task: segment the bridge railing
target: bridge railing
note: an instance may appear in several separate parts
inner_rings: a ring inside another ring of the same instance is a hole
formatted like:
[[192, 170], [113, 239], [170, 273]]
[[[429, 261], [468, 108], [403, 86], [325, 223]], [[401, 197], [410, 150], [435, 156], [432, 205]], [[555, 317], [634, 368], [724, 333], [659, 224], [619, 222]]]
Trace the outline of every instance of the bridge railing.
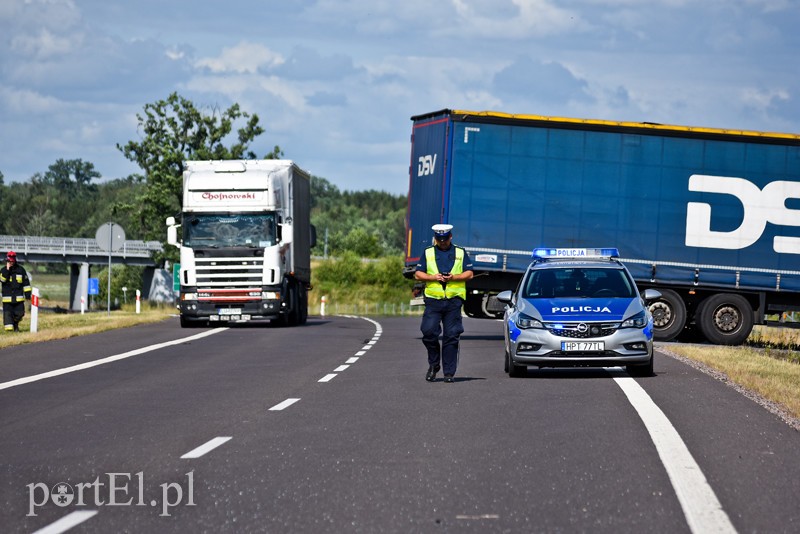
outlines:
[[[0, 251], [4, 252], [12, 249], [19, 254], [61, 254], [65, 256], [70, 255], [107, 255], [108, 253], [100, 248], [94, 238], [71, 238], [57, 237], [0, 235]], [[121, 257], [133, 257], [146, 258], [150, 257], [152, 252], [159, 252], [163, 250], [162, 244], [157, 241], [126, 240], [119, 250], [112, 252], [112, 256]]]

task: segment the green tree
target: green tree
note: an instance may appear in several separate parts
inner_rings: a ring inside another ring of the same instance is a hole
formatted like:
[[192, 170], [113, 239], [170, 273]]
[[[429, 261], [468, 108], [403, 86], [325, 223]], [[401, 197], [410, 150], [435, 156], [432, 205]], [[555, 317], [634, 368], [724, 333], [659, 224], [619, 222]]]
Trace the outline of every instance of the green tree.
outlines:
[[71, 198], [89, 192], [97, 192], [97, 185], [91, 183], [92, 180], [101, 178], [101, 174], [95, 170], [93, 163], [77, 159], [70, 160], [58, 159], [55, 163], [50, 166], [41, 179], [43, 184], [54, 186], [62, 195], [66, 195]]
[[[225, 110], [214, 109], [210, 113], [200, 110], [192, 102], [172, 92], [167, 99], [145, 105], [143, 114], [137, 114], [141, 139], [116, 146], [126, 158], [134, 162], [143, 170], [147, 186], [132, 204], [121, 206], [138, 214], [136, 225], [144, 239], [166, 242], [165, 218], [177, 214], [181, 206], [183, 161], [191, 160], [257, 159], [256, 154], [249, 148], [252, 141], [265, 131], [260, 125], [258, 116], [241, 111], [238, 103]], [[177, 260], [177, 252], [174, 248], [165, 246], [165, 258], [155, 258]], [[235, 139], [229, 146], [226, 142], [230, 141], [235, 122], [243, 120], [245, 125], [236, 130]], [[267, 157], [279, 157], [283, 153], [277, 145]]]

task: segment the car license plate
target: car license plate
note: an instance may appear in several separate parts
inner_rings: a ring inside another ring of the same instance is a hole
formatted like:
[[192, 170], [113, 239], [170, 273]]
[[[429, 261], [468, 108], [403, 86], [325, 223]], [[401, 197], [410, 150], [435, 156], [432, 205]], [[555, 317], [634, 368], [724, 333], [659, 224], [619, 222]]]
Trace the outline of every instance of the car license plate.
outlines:
[[604, 342], [565, 341], [562, 341], [561, 346], [563, 352], [589, 352], [604, 351]]
[[238, 315], [241, 311], [240, 309], [234, 308], [220, 308], [219, 310], [219, 314], [222, 315]]

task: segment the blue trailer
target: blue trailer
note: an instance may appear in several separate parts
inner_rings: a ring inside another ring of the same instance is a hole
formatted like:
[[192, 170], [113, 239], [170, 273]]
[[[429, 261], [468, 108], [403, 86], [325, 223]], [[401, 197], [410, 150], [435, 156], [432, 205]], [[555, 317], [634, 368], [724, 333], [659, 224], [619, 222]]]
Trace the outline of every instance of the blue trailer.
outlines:
[[431, 244], [431, 225], [438, 223], [454, 224], [454, 242], [471, 252], [477, 274], [469, 284], [465, 313], [477, 317], [500, 317], [504, 306], [494, 297], [502, 290], [515, 288], [536, 247], [616, 247], [641, 289], [656, 288], [663, 296], [650, 306], [656, 323], [656, 340], [671, 340], [689, 330], [716, 344], [739, 344], [747, 338], [754, 324], [762, 324], [774, 315], [800, 309], [800, 135], [663, 125], [454, 110], [444, 110], [412, 117], [413, 125], [406, 237], [406, 276], [411, 274], [424, 249]]

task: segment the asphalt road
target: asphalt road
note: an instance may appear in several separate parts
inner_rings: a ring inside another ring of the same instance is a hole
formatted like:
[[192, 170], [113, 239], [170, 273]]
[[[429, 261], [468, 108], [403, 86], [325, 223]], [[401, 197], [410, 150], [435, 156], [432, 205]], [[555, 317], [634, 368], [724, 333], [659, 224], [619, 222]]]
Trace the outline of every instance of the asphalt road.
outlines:
[[427, 365], [416, 318], [311, 317], [307, 326], [292, 328], [237, 327], [216, 330], [180, 329], [178, 320], [0, 351], [0, 529], [4, 532], [62, 531], [73, 524], [71, 532], [708, 532], [800, 532], [800, 433], [723, 383], [663, 354], [656, 354], [656, 377], [631, 379], [624, 371], [592, 369], [530, 370], [527, 378], [509, 379], [503, 372], [501, 325], [494, 321], [466, 319], [458, 375], [454, 385], [423, 380]]

